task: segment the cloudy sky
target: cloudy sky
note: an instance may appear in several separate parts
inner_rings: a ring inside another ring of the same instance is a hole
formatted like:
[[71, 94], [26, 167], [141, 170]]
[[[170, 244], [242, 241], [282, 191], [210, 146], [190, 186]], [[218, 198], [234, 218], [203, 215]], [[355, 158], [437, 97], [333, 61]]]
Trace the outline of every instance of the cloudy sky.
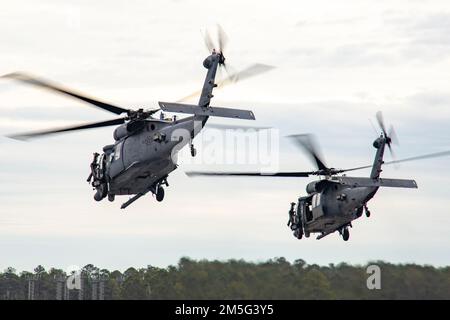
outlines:
[[[387, 124], [394, 124], [401, 144], [395, 150], [398, 158], [450, 149], [450, 3], [446, 1], [226, 1], [86, 1], [18, 1], [2, 3], [0, 14], [0, 74], [20, 70], [43, 76], [125, 107], [155, 107], [158, 101], [175, 101], [201, 86], [205, 72], [201, 63], [207, 54], [200, 31], [220, 23], [228, 35], [227, 60], [236, 70], [257, 62], [277, 66], [271, 72], [215, 92], [214, 104], [253, 109], [257, 119], [254, 124], [274, 127], [278, 149], [277, 166], [283, 170], [309, 170], [313, 168], [309, 159], [281, 137], [288, 134], [312, 132], [317, 136], [328, 164], [334, 167], [347, 167], [371, 164], [375, 149], [370, 145], [377, 136], [368, 119], [374, 119], [376, 110], [383, 110]], [[415, 178], [419, 186], [418, 190], [382, 189], [369, 205], [373, 216], [355, 221], [350, 240], [345, 243], [336, 233], [316, 242], [315, 237], [297, 241], [286, 226], [289, 204], [303, 194], [310, 179], [237, 179], [188, 178], [183, 171], [221, 169], [236, 170], [236, 166], [210, 165], [200, 153], [196, 162], [181, 156], [179, 169], [171, 174], [164, 202], [158, 203], [150, 196], [143, 198], [124, 211], [118, 208], [128, 197], [118, 197], [114, 203], [93, 201], [93, 192], [85, 180], [93, 152], [112, 142], [112, 127], [52, 137], [25, 143], [4, 138], [5, 133], [114, 118], [109, 114], [63, 97], [2, 79], [0, 87], [0, 270], [12, 265], [20, 270], [33, 268], [38, 264], [62, 267], [91, 263], [108, 268], [175, 264], [180, 257], [218, 259], [241, 258], [257, 261], [279, 256], [322, 264], [342, 262], [361, 263], [376, 259], [439, 265], [450, 265], [450, 187], [449, 158], [402, 164], [399, 168], [386, 167], [383, 176], [393, 178]], [[238, 123], [214, 119], [215, 123]], [[197, 139], [199, 146], [207, 134]]]

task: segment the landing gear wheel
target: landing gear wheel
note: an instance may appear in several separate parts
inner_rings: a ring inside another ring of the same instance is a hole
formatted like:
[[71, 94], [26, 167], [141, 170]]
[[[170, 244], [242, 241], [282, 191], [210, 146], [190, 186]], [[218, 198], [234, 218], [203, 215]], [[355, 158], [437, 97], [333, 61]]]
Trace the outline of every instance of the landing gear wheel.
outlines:
[[158, 187], [156, 195], [156, 200], [159, 202], [163, 201], [165, 193], [163, 187], [159, 186], [161, 187]]
[[94, 200], [97, 201], [101, 201], [103, 198], [101, 194], [101, 192], [97, 191], [94, 195]]
[[115, 200], [115, 195], [113, 194], [108, 194], [108, 199], [111, 203], [112, 202]]
[[94, 199], [97, 201], [101, 201], [102, 199], [106, 197], [107, 193], [107, 188], [105, 184], [101, 184], [95, 189], [97, 189], [96, 194], [95, 192]]
[[298, 239], [300, 239], [298, 240], [302, 239], [303, 235], [303, 231], [299, 228], [294, 231], [294, 236]]
[[344, 241], [348, 241], [349, 240], [349, 236], [350, 236], [348, 228], [344, 228], [342, 234], [343, 239]]
[[190, 148], [191, 154], [191, 156], [194, 157], [196, 156], [197, 152], [193, 145], [191, 145], [191, 150]]
[[364, 208], [366, 216], [366, 217], [370, 217], [370, 213], [371, 214], [367, 206], [365, 204]]

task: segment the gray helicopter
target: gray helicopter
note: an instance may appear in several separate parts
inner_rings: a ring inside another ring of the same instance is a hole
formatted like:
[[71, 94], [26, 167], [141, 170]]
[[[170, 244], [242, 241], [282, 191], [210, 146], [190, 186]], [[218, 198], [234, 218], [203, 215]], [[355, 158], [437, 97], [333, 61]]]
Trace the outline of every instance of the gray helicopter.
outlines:
[[[150, 192], [161, 202], [164, 198], [164, 191], [163, 186], [169, 186], [167, 179], [169, 174], [177, 168], [177, 153], [189, 143], [192, 157], [197, 154], [192, 141], [205, 125], [210, 116], [254, 120], [254, 113], [248, 110], [214, 107], [210, 106], [213, 89], [231, 83], [271, 70], [271, 66], [260, 64], [254, 64], [240, 72], [228, 73], [228, 77], [216, 84], [215, 80], [217, 68], [222, 66], [226, 68], [223, 50], [226, 40], [226, 36], [219, 25], [218, 32], [218, 51], [214, 47], [210, 35], [206, 32], [205, 41], [210, 54], [203, 62], [203, 66], [208, 69], [202, 90], [179, 100], [183, 101], [200, 93], [200, 99], [197, 105], [189, 104], [165, 102], [159, 102], [159, 108], [150, 110], [139, 109], [135, 110], [127, 109], [97, 100], [42, 79], [37, 78], [23, 73], [11, 73], [2, 77], [20, 81], [75, 98], [94, 106], [118, 115], [125, 115], [120, 118], [99, 122], [35, 132], [10, 135], [10, 138], [25, 140], [57, 133], [119, 125], [114, 131], [114, 143], [104, 146], [102, 154], [95, 153], [90, 168], [90, 173], [87, 180], [96, 191], [93, 199], [100, 201], [107, 197], [109, 201], [114, 201], [116, 195], [134, 195], [129, 200], [122, 204], [121, 209], [125, 208], [138, 199]], [[193, 115], [183, 118], [166, 118], [162, 111], [189, 114]], [[152, 116], [162, 110], [159, 119]]]
[[[281, 172], [269, 174], [246, 172], [186, 172], [190, 176], [252, 176], [275, 177], [307, 177], [314, 175], [324, 177], [319, 180], [311, 182], [306, 187], [307, 195], [299, 198], [297, 202], [291, 203], [288, 225], [294, 233], [295, 238], [309, 237], [311, 233], [319, 233], [317, 240], [338, 231], [345, 242], [349, 239], [349, 227], [352, 227], [352, 221], [362, 216], [363, 212], [369, 217], [370, 213], [367, 204], [375, 195], [380, 187], [417, 188], [417, 183], [413, 180], [379, 178], [382, 171], [382, 165], [393, 164], [409, 161], [446, 156], [450, 155], [450, 151], [435, 153], [387, 162], [382, 161], [386, 145], [392, 153], [392, 143], [397, 140], [392, 126], [388, 135], [386, 131], [381, 112], [377, 112], [377, 119], [382, 131], [379, 137], [372, 144], [377, 149], [373, 164], [365, 166], [347, 169], [337, 169], [327, 167], [321, 157], [311, 135], [295, 135], [289, 136], [314, 160], [318, 169], [314, 171], [302, 172]], [[351, 177], [344, 175], [338, 175], [345, 172], [363, 169], [372, 168], [371, 172], [369, 177]]]

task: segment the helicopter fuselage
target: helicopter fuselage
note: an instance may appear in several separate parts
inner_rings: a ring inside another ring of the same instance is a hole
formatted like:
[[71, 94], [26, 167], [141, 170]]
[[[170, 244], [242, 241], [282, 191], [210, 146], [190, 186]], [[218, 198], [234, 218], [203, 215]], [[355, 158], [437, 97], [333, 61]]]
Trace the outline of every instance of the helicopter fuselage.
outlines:
[[[111, 146], [107, 146], [104, 155], [106, 159], [105, 166], [105, 172], [107, 181], [109, 186], [108, 193], [115, 195], [128, 195], [143, 192], [151, 185], [157, 182], [165, 177], [177, 167], [177, 154], [180, 149], [190, 142], [191, 135], [194, 123], [193, 116], [188, 118], [177, 120], [158, 120], [156, 119], [146, 120], [143, 128], [137, 133], [126, 135], [118, 140]], [[118, 127], [115, 132], [119, 132], [122, 128]]]
[[130, 120], [116, 128], [113, 135], [115, 140], [114, 144], [108, 145], [103, 148], [104, 153], [100, 157], [95, 153], [91, 167], [91, 173], [87, 181], [93, 179], [92, 186], [97, 190], [94, 199], [99, 201], [108, 196], [109, 201], [114, 201], [115, 195], [135, 195], [120, 207], [124, 209], [136, 200], [149, 192], [153, 193], [158, 201], [162, 201], [164, 197], [164, 190], [161, 185], [168, 185], [167, 178], [169, 174], [177, 168], [177, 156], [179, 151], [189, 143], [191, 147], [191, 155], [195, 157], [196, 151], [191, 142], [205, 125], [210, 116], [215, 116], [255, 120], [252, 111], [237, 109], [210, 107], [210, 101], [213, 96], [212, 91], [216, 87], [215, 80], [216, 71], [219, 65], [224, 62], [223, 54], [214, 52], [205, 59], [204, 66], [208, 69], [198, 105], [192, 105], [176, 103], [159, 102], [162, 111], [175, 112], [194, 114], [193, 116], [177, 119], [155, 119], [150, 116], [144, 119], [138, 117]]
[[344, 185], [330, 179], [325, 179], [312, 182], [307, 186], [308, 195], [298, 199], [296, 213], [297, 217], [296, 222], [292, 224], [293, 230], [298, 230], [296, 237], [304, 234], [307, 238], [312, 233], [320, 233], [320, 238], [337, 230], [340, 231], [344, 228], [350, 225], [352, 221], [360, 217], [362, 214], [367, 202], [374, 196], [379, 187], [355, 187]]
[[[352, 226], [351, 222], [356, 219], [362, 216], [364, 209], [368, 218], [370, 216], [370, 212], [367, 207], [367, 202], [372, 199], [380, 187], [418, 188], [414, 180], [380, 178], [380, 174], [382, 170], [384, 150], [387, 144], [390, 148], [391, 139], [387, 135], [384, 129], [384, 125], [381, 125], [383, 129], [383, 134], [373, 142], [374, 149], [377, 149], [372, 167], [371, 173], [369, 177], [349, 177], [345, 175], [340, 176], [336, 175], [326, 175], [324, 179], [309, 183], [306, 188], [308, 195], [304, 197], [300, 197], [297, 203], [291, 203], [288, 226], [294, 231], [294, 236], [301, 240], [304, 234], [307, 238], [312, 233], [319, 233], [318, 240], [338, 230], [346, 242], [349, 238], [349, 233], [348, 228]], [[297, 204], [297, 210], [294, 209]]]
[[[94, 198], [98, 202], [106, 197], [113, 202], [116, 195], [134, 195], [120, 207], [124, 209], [139, 198], [150, 192], [156, 195], [156, 200], [162, 201], [164, 197], [164, 190], [161, 185], [168, 185], [167, 178], [169, 174], [177, 168], [177, 154], [185, 145], [190, 144], [191, 154], [194, 158], [196, 152], [192, 141], [205, 125], [210, 116], [238, 119], [255, 120], [255, 116], [251, 110], [219, 107], [210, 106], [213, 90], [219, 85], [215, 82], [216, 72], [219, 66], [225, 66], [225, 58], [222, 53], [223, 37], [223, 32], [219, 32], [220, 47], [218, 51], [211, 47], [211, 54], [204, 60], [203, 65], [207, 71], [198, 104], [187, 104], [179, 102], [197, 96], [197, 92], [175, 102], [159, 102], [159, 108], [150, 110], [142, 108], [134, 110], [121, 107], [92, 98], [49, 81], [19, 72], [11, 73], [1, 77], [9, 78], [72, 97], [121, 117], [115, 119], [59, 128], [10, 135], [9, 137], [20, 140], [25, 140], [60, 133], [119, 125], [114, 131], [114, 143], [104, 147], [101, 155], [95, 151], [90, 167], [90, 173], [87, 180], [96, 191]], [[233, 74], [222, 80], [222, 85], [236, 82], [242, 74], [247, 78], [271, 69], [273, 67], [257, 64], [239, 72]], [[166, 119], [163, 112], [178, 113], [194, 115], [183, 118]], [[155, 119], [152, 115], [161, 110], [160, 119]], [[208, 38], [208, 48], [212, 41]]]

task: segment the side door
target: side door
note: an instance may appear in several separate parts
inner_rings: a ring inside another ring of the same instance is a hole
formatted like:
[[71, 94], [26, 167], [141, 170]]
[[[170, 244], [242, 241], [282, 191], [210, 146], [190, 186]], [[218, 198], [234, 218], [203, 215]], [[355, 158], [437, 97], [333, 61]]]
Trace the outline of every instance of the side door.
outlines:
[[322, 194], [321, 193], [317, 193], [313, 195], [312, 200], [311, 207], [312, 205], [312, 211], [313, 219], [317, 219], [323, 216], [324, 214], [322, 205], [321, 201], [322, 197]]
[[111, 162], [109, 168], [109, 177], [112, 179], [119, 174], [126, 168], [124, 168], [123, 155], [123, 150], [124, 140], [121, 141], [115, 145], [113, 151], [111, 155]]
[[312, 222], [313, 218], [311, 200], [312, 202], [312, 198], [313, 197], [309, 196], [307, 197], [303, 197], [299, 198], [298, 206], [297, 211], [302, 221], [303, 226], [304, 225], [308, 223]]

